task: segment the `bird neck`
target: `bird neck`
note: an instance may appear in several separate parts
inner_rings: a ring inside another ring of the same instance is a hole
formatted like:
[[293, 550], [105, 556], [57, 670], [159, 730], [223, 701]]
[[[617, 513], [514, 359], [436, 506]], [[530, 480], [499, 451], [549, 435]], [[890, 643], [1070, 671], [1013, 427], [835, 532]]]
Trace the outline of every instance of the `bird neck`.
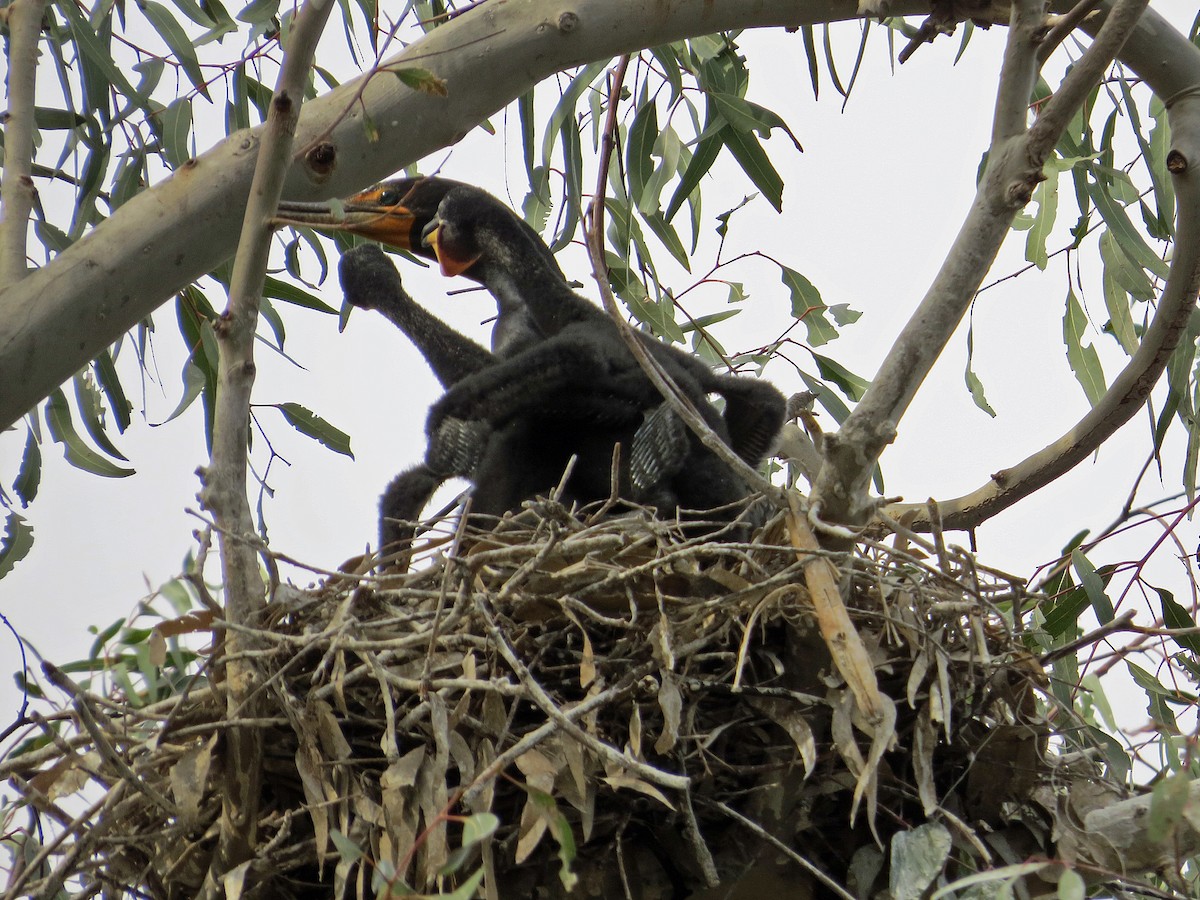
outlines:
[[487, 286], [497, 300], [501, 316], [519, 310], [527, 311], [529, 321], [543, 336], [555, 335], [568, 325], [589, 315], [594, 308], [587, 301], [573, 293], [559, 274], [539, 262], [514, 266], [496, 267], [496, 272], [488, 272]]

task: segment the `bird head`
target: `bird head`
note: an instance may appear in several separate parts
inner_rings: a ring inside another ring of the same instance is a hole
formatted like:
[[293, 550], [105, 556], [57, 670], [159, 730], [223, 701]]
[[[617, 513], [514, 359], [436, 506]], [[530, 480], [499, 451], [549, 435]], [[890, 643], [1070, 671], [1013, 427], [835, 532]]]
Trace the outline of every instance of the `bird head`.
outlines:
[[[422, 237], [435, 221], [440, 202], [451, 189], [467, 186], [459, 182], [436, 177], [416, 177], [391, 180], [376, 185], [339, 202], [321, 203], [281, 202], [271, 224], [278, 225], [309, 227], [325, 233], [347, 232], [433, 260], [438, 260], [436, 248]], [[459, 275], [459, 270], [448, 273], [443, 265], [443, 273]]]
[[328, 233], [349, 232], [438, 262], [444, 276], [462, 275], [483, 283], [487, 267], [514, 266], [521, 255], [536, 254], [559, 278], [563, 277], [553, 256], [534, 230], [500, 200], [476, 187], [446, 178], [428, 176], [387, 181], [347, 198], [339, 204], [282, 202], [271, 224], [309, 227]]

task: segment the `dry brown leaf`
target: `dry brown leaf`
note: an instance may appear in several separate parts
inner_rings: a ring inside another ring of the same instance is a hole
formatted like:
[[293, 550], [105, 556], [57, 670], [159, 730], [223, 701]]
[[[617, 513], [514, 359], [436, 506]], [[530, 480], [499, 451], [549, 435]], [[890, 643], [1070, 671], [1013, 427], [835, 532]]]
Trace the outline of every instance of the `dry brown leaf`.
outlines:
[[315, 844], [314, 849], [319, 866], [323, 866], [329, 847], [329, 837], [330, 831], [325, 789], [321, 764], [321, 759], [312, 730], [302, 727], [299, 735], [299, 744], [295, 756], [296, 766], [302, 785], [306, 800], [306, 808], [313, 823]]
[[[523, 808], [519, 830], [520, 836], [515, 854], [515, 860], [519, 865], [533, 852], [548, 828], [548, 822], [541, 803], [529, 795]], [[516, 763], [530, 787], [551, 796], [558, 768], [552, 760], [538, 750], [530, 750], [518, 757]]]
[[654, 745], [655, 751], [661, 755], [667, 754], [678, 742], [683, 700], [678, 684], [678, 680], [674, 673], [663, 669], [660, 673], [660, 685], [658, 693], [658, 702], [663, 714], [663, 728]]
[[211, 631], [214, 618], [214, 613], [208, 610], [202, 610], [159, 622], [154, 626], [154, 631], [165, 638], [203, 632]]
[[593, 647], [589, 636], [586, 630], [581, 629], [582, 639], [582, 647], [581, 660], [579, 668], [579, 681], [581, 687], [586, 688], [595, 682], [597, 673]]
[[188, 747], [169, 771], [169, 779], [172, 795], [177, 803], [180, 815], [189, 828], [193, 827], [198, 818], [199, 808], [206, 791], [213, 750], [218, 740], [215, 736]]
[[629, 723], [628, 750], [633, 757], [638, 760], [643, 759], [642, 752], [642, 722], [639, 704], [634, 703], [631, 708]]
[[934, 774], [933, 752], [936, 745], [936, 730], [931, 715], [930, 707], [927, 703], [918, 713], [915, 724], [912, 759], [913, 772], [919, 797], [922, 803], [923, 811], [927, 817], [931, 816], [940, 804], [933, 778]]
[[615, 790], [624, 789], [634, 790], [653, 798], [671, 810], [677, 809], [657, 787], [622, 770], [610, 769], [603, 781]]

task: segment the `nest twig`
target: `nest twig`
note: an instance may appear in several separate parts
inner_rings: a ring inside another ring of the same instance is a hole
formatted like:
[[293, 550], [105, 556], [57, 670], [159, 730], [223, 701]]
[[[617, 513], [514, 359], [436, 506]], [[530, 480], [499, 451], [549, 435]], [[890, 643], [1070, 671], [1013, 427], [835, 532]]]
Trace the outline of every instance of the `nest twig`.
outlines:
[[[923, 820], [948, 822], [963, 871], [991, 862], [976, 828], [1014, 822], [1053, 773], [1037, 699], [1043, 677], [1004, 613], [1020, 606], [1020, 584], [959, 551], [928, 555], [907, 540], [865, 536], [851, 553], [830, 555], [796, 538], [797, 519], [782, 515], [752, 543], [691, 538], [644, 513], [590, 523], [549, 504], [524, 515], [407, 575], [333, 578], [314, 590], [281, 592], [252, 633], [259, 687], [274, 715], [235, 724], [263, 729], [266, 752], [255, 847], [242, 896], [305, 897], [367, 896], [389, 884], [432, 894], [479, 876], [487, 896], [607, 896], [667, 897], [729, 881], [756, 864], [817, 879], [834, 895], [845, 896], [848, 871], [864, 872], [856, 854]], [[48, 895], [64, 885], [87, 894], [165, 898], [192, 896], [200, 889], [214, 848], [227, 718], [222, 682], [210, 680], [211, 665], [181, 694], [147, 706], [120, 692], [98, 697], [54, 673], [67, 701], [57, 719], [38, 719], [39, 735], [0, 762], [29, 816], [21, 859], [3, 896]], [[845, 623], [834, 637], [814, 610], [809, 588], [815, 559], [836, 579], [832, 599]], [[855, 677], [869, 680], [891, 716], [873, 714]], [[484, 812], [496, 816], [496, 832], [476, 841], [472, 830]]]

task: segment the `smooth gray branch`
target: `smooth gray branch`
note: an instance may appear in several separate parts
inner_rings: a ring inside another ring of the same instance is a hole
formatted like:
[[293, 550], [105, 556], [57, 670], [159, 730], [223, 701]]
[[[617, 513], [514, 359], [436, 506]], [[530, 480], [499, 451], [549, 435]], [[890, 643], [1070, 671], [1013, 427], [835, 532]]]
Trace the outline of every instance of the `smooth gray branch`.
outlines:
[[[897, 424], [960, 322], [1010, 229], [1013, 216], [1026, 204], [1043, 175], [1045, 161], [1072, 115], [1130, 36], [1147, 0], [1119, 0], [1088, 51], [1087, 64], [1063, 80], [1064, 95], [1035, 130], [1024, 131], [1027, 106], [1038, 70], [1036, 48], [1041, 32], [1035, 23], [1042, 6], [1036, 0], [1025, 0], [1015, 5], [1001, 77], [988, 164], [971, 209], [942, 266], [914, 315], [902, 330], [865, 395], [838, 433], [826, 437], [826, 460], [813, 491], [822, 516], [841, 523], [865, 523], [874, 512], [869, 492], [870, 477], [882, 451], [895, 435]], [[1020, 131], [1015, 131], [1018, 114], [1021, 118]]]
[[[32, 168], [37, 58], [45, 0], [15, 0], [7, 7], [8, 45], [8, 107], [4, 123], [4, 171], [0, 186], [0, 287], [10, 285], [26, 275], [26, 241], [35, 188], [31, 175]], [[0, 312], [5, 308], [0, 294]]]

